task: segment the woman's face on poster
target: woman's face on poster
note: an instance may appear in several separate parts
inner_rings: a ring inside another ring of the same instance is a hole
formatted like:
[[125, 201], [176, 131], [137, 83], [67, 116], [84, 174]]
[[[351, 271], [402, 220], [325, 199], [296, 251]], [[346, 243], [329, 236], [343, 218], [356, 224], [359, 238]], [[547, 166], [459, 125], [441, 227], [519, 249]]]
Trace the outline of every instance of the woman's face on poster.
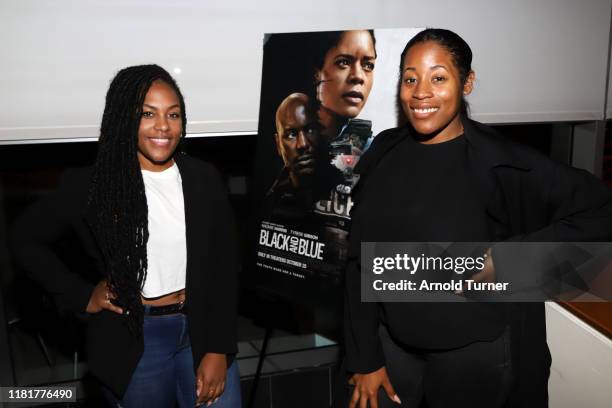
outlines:
[[372, 37], [367, 30], [347, 31], [343, 33], [337, 45], [327, 51], [322, 69], [316, 74], [319, 84], [317, 88], [317, 96], [323, 109], [330, 111], [336, 115], [347, 118], [353, 118], [357, 116], [365, 105], [373, 84], [373, 74], [376, 55]]

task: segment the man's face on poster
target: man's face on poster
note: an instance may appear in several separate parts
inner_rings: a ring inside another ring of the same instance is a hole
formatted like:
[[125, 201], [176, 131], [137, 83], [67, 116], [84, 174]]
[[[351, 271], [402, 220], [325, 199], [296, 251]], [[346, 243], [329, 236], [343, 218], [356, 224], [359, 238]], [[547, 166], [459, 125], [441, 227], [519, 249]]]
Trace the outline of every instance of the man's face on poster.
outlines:
[[288, 171], [290, 180], [294, 188], [303, 187], [309, 185], [313, 178], [317, 164], [317, 153], [320, 146], [319, 124], [309, 104], [309, 98], [303, 94], [295, 93], [284, 99], [279, 106], [276, 113], [276, 125], [277, 131], [275, 135], [276, 147]]

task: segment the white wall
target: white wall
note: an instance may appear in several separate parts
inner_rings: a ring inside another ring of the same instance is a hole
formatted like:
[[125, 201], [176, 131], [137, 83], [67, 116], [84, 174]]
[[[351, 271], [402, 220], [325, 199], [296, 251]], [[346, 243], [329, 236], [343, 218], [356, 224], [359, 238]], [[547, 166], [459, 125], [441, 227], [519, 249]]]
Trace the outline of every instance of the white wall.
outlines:
[[560, 306], [554, 303], [546, 303], [546, 318], [548, 342], [552, 356], [552, 363], [549, 387], [550, 408], [574, 408], [578, 407], [593, 408], [609, 408], [612, 404], [612, 341]]
[[111, 78], [119, 68], [132, 64], [156, 62], [171, 70], [180, 67], [181, 73], [176, 75], [187, 99], [190, 133], [256, 131], [261, 77], [262, 41], [264, 33], [334, 29], [412, 27], [434, 26], [454, 29], [473, 46], [478, 82], [471, 99], [475, 118], [488, 122], [594, 120], [603, 118], [611, 0], [462, 0], [438, 0], [434, 2], [399, 0], [224, 1], [98, 0], [22, 0], [0, 2], [0, 38], [2, 61], [0, 65], [0, 142], [61, 138], [96, 138], [106, 89]]

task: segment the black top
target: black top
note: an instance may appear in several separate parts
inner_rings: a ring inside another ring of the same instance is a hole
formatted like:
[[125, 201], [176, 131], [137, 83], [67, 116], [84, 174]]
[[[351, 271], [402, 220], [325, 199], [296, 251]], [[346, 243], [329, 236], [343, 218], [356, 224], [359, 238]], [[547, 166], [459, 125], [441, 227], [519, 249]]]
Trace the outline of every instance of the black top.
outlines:
[[[367, 212], [369, 221], [377, 228], [366, 228], [361, 234], [361, 241], [376, 242], [488, 242], [491, 238], [488, 230], [484, 205], [476, 197], [476, 193], [468, 172], [466, 139], [462, 136], [439, 144], [422, 144], [407, 135], [386, 155], [368, 181], [368, 195], [363, 195], [360, 204], [360, 213]], [[381, 303], [383, 320], [388, 324], [391, 335], [398, 341], [407, 346], [428, 349], [449, 349], [463, 346], [476, 341], [491, 340], [499, 336], [505, 324], [503, 305], [488, 303], [421, 303], [409, 302], [397, 303]], [[381, 208], [385, 211], [369, 211]]]
[[[227, 353], [230, 363], [237, 350], [236, 328], [237, 312], [237, 275], [238, 261], [234, 219], [223, 182], [217, 170], [209, 164], [182, 154], [176, 154], [175, 159], [181, 175], [184, 199], [187, 249], [186, 298], [187, 316], [195, 369], [206, 352]], [[57, 190], [27, 209], [15, 223], [12, 240], [14, 258], [27, 274], [42, 285], [55, 299], [58, 307], [84, 313], [93, 289], [92, 284], [84, 280], [78, 271], [71, 270], [57, 255], [53, 248], [55, 243], [73, 232], [83, 245], [84, 249], [95, 261], [100, 280], [106, 276], [97, 246], [89, 228], [88, 218], [94, 216], [87, 209], [87, 200], [93, 167], [66, 171]], [[144, 348], [143, 339], [134, 337], [125, 323], [124, 316], [105, 310], [90, 316], [87, 331], [88, 364], [91, 371], [96, 376], [119, 397], [123, 395]]]
[[370, 187], [367, 196], [363, 196], [360, 205], [386, 209], [384, 211], [371, 214], [379, 225], [383, 237], [369, 236], [373, 241], [395, 241], [418, 242], [424, 241], [437, 242], [451, 241], [472, 242], [486, 241], [490, 239], [487, 227], [485, 210], [482, 202], [475, 197], [474, 187], [468, 175], [465, 137], [461, 136], [446, 142], [428, 145], [417, 142], [411, 137], [406, 137], [380, 162], [377, 170], [368, 181]]

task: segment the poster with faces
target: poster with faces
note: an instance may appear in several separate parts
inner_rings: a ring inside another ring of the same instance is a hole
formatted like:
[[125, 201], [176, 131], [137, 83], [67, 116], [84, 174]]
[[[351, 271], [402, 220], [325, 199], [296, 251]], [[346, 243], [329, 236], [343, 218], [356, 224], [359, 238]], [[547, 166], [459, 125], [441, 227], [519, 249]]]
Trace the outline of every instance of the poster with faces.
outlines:
[[423, 28], [402, 28], [398, 29], [361, 29], [341, 31], [269, 34], [265, 35], [257, 149], [255, 153], [254, 209], [257, 214], [254, 259], [256, 270], [269, 277], [289, 282], [324, 281], [333, 285], [340, 282], [347, 258], [351, 208], [354, 204], [350, 194], [360, 178], [353, 170], [379, 132], [397, 126], [397, 95], [401, 55], [406, 43]]

